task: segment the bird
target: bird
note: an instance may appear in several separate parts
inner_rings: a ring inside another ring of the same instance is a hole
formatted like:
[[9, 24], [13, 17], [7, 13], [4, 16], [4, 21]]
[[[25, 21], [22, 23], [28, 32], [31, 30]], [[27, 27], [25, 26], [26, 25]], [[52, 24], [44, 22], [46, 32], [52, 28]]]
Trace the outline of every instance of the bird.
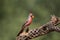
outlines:
[[31, 24], [34, 17], [32, 13], [33, 12], [30, 12], [28, 18], [22, 26], [22, 28], [19, 32], [17, 36], [19, 36], [22, 32], [23, 34], [23, 32], [26, 27], [26, 34], [29, 30], [29, 25]]

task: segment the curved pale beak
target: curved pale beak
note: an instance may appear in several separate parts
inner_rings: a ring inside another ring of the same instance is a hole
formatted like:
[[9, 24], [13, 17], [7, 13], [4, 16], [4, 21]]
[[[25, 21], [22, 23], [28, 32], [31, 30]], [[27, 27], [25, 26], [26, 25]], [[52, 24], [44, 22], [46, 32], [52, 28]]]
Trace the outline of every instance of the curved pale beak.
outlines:
[[34, 18], [34, 16], [31, 17]]

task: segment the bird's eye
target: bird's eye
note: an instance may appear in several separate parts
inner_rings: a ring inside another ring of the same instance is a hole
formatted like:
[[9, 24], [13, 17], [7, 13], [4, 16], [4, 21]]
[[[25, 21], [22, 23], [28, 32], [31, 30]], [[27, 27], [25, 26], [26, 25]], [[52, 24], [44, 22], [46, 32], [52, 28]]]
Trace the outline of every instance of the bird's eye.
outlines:
[[31, 17], [32, 17], [32, 16], [31, 15]]

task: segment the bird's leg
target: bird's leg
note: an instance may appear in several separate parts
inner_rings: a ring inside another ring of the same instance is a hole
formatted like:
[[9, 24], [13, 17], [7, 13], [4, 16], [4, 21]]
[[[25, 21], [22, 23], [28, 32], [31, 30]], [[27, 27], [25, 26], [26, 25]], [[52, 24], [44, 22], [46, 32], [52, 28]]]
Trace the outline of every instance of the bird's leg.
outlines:
[[28, 33], [29, 29], [29, 27], [26, 28], [26, 33]]

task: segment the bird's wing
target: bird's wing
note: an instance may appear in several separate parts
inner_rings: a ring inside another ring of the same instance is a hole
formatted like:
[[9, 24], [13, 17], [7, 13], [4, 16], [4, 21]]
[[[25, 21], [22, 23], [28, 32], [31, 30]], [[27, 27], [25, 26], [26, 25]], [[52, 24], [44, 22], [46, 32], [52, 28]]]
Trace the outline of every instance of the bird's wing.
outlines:
[[25, 25], [28, 21], [27, 19], [24, 24], [23, 23], [22, 27], [27, 26]]
[[22, 27], [18, 34], [16, 35], [18, 36], [24, 31], [25, 27], [25, 24], [29, 21], [26, 21], [22, 26]]

